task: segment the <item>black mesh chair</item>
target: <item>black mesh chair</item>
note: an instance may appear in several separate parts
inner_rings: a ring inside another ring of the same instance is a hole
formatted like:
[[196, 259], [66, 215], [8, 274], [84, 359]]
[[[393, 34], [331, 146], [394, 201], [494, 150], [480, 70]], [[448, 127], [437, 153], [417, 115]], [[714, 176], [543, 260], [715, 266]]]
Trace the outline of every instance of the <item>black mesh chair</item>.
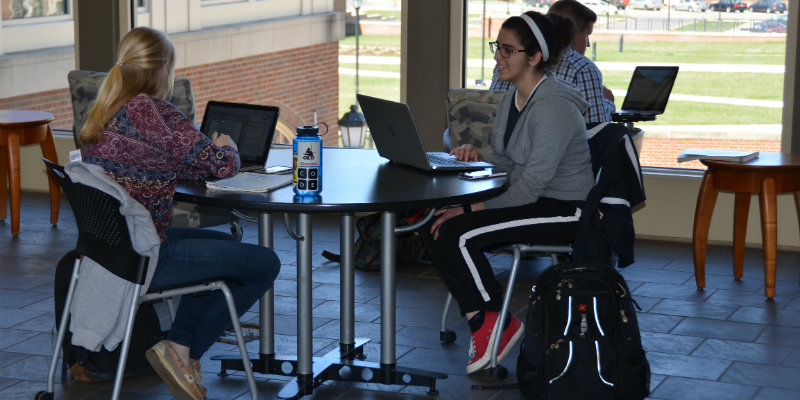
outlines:
[[189, 294], [221, 290], [225, 297], [247, 377], [252, 399], [257, 399], [255, 382], [232, 295], [226, 283], [222, 280], [194, 283], [142, 293], [142, 286], [146, 279], [149, 258], [138, 253], [133, 248], [126, 220], [119, 210], [120, 202], [110, 195], [98, 189], [82, 184], [73, 182], [65, 172], [64, 167], [44, 159], [47, 169], [52, 172], [60, 184], [72, 208], [78, 228], [78, 238], [75, 265], [69, 285], [62, 318], [58, 330], [57, 338], [48, 374], [47, 391], [41, 391], [36, 394], [36, 399], [52, 399], [54, 395], [54, 379], [58, 361], [69, 319], [69, 312], [80, 275], [79, 267], [81, 256], [87, 256], [115, 275], [136, 285], [128, 310], [125, 335], [121, 345], [120, 357], [116, 373], [112, 395], [112, 399], [118, 399], [120, 392], [135, 317], [139, 304]]

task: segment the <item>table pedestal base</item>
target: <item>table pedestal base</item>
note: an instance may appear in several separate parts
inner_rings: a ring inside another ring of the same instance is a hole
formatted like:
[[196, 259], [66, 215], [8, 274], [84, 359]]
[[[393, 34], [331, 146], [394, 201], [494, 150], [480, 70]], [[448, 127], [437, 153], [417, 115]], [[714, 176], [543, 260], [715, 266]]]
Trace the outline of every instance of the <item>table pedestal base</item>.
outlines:
[[[429, 386], [428, 395], [437, 395], [436, 379], [447, 379], [447, 374], [441, 373], [364, 361], [363, 346], [371, 340], [363, 338], [355, 338], [355, 345], [342, 345], [341, 349], [332, 351], [321, 357], [314, 357], [313, 362], [313, 375], [297, 375], [297, 361], [293, 359], [266, 355], [251, 359], [253, 371], [264, 374], [291, 376], [296, 377], [280, 391], [277, 397], [283, 399], [299, 399], [305, 395], [312, 394], [314, 389], [326, 381], [339, 381], [420, 386]], [[235, 356], [214, 356], [210, 359], [222, 361], [220, 375], [225, 376], [228, 370], [236, 370], [240, 371], [244, 369], [241, 359]]]

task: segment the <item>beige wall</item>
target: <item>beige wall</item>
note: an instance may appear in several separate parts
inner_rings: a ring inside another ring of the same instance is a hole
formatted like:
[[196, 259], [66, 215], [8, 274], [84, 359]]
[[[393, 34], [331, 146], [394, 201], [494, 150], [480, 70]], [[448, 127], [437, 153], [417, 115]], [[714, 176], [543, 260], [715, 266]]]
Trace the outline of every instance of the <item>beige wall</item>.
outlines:
[[[647, 197], [644, 207], [634, 212], [634, 220], [637, 236], [644, 238], [655, 238], [690, 242], [692, 238], [694, 211], [702, 176], [680, 176], [649, 173], [645, 175], [644, 180]], [[800, 230], [792, 194], [778, 194], [778, 247], [783, 248], [800, 249]], [[726, 244], [732, 243], [734, 210], [733, 205], [734, 194], [720, 191], [710, 226], [709, 243]], [[751, 201], [746, 240], [747, 246], [760, 246], [762, 242], [760, 226], [760, 215], [758, 197], [754, 196]]]

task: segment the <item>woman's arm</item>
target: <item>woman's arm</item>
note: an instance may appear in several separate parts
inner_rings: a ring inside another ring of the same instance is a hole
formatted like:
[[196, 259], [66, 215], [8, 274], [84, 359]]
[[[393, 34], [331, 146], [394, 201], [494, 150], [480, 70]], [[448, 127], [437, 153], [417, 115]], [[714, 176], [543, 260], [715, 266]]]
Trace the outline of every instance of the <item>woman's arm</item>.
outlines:
[[227, 135], [216, 135], [213, 140], [197, 130], [194, 124], [185, 117], [176, 107], [165, 101], [161, 102], [156, 100], [156, 107], [169, 132], [169, 142], [163, 144], [166, 151], [170, 152], [175, 159], [179, 160], [181, 179], [223, 178], [235, 175], [239, 170], [241, 163], [236, 146]]

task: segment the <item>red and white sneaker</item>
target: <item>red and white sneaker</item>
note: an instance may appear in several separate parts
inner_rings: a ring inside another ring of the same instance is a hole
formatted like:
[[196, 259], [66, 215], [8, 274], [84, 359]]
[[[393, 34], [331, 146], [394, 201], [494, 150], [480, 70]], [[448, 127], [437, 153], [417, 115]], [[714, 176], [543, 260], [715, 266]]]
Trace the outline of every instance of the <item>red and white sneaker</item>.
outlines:
[[[499, 312], [486, 311], [484, 315], [484, 322], [480, 329], [471, 335], [469, 354], [470, 359], [466, 369], [469, 375], [484, 368], [488, 367], [491, 361], [491, 355], [489, 351], [493, 345], [496, 335], [492, 334], [498, 329], [499, 317]], [[510, 321], [508, 326], [502, 333], [498, 350], [497, 362], [500, 363], [508, 354], [511, 349], [522, 336], [524, 331], [521, 321], [513, 315], [510, 315]]]

